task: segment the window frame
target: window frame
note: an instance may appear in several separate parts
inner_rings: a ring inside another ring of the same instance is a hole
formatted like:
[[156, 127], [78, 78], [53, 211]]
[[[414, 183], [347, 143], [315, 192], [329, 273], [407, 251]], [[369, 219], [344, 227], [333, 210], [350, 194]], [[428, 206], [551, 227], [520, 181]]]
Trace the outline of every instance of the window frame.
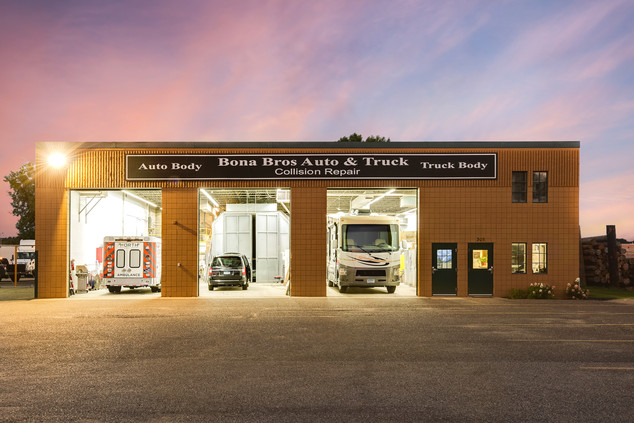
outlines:
[[[528, 193], [528, 188], [527, 190], [528, 182], [528, 171], [512, 171], [512, 203], [527, 203]], [[515, 176], [523, 175], [523, 181], [515, 181]], [[516, 195], [521, 197], [516, 200]], [[522, 190], [516, 188], [520, 188], [521, 185]]]
[[548, 171], [533, 171], [533, 178], [532, 195], [533, 203], [548, 203]]
[[[511, 274], [527, 274], [527, 243], [523, 242], [513, 242], [511, 246]], [[516, 263], [516, 258], [521, 252], [524, 261], [520, 264]], [[515, 246], [519, 247], [523, 247], [523, 251], [515, 253]], [[515, 266], [517, 266], [517, 271], [515, 267]]]
[[[548, 274], [548, 243], [542, 242], [537, 243], [532, 243], [531, 252], [531, 269], [533, 274]], [[539, 246], [544, 246], [544, 251], [535, 251], [536, 245], [539, 249]], [[538, 271], [534, 270], [536, 265], [538, 266]], [[536, 262], [535, 255], [537, 255], [538, 259]], [[543, 267], [541, 266], [543, 263]]]

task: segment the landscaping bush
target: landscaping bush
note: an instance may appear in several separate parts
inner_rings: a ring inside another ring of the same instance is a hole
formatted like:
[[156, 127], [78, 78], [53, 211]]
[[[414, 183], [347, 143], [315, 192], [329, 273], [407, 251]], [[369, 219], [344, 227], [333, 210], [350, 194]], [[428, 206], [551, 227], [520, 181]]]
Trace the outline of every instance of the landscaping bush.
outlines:
[[550, 286], [546, 284], [540, 283], [530, 283], [528, 291], [528, 298], [539, 299], [550, 299], [555, 297], [554, 292], [555, 286]]
[[566, 296], [571, 299], [577, 299], [581, 300], [584, 299], [588, 299], [589, 295], [589, 289], [583, 289], [580, 284], [580, 279], [578, 278], [572, 283], [568, 283], [566, 289]]

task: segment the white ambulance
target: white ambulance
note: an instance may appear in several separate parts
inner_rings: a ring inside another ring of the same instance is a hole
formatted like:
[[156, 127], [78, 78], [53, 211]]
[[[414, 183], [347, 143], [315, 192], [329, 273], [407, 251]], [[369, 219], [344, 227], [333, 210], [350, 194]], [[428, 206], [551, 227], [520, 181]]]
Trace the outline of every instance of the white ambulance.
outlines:
[[161, 243], [160, 238], [145, 236], [108, 236], [104, 238], [103, 259], [103, 274], [102, 285], [105, 284], [110, 292], [116, 293], [120, 292], [123, 286], [131, 289], [142, 287], [150, 287], [153, 293], [161, 290]]

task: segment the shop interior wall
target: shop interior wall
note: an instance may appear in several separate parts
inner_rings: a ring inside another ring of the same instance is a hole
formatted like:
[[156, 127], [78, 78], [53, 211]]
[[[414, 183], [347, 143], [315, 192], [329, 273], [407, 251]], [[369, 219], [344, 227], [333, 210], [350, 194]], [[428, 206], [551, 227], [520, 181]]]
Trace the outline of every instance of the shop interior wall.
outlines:
[[70, 259], [75, 261], [75, 265], [85, 265], [89, 272], [97, 273], [101, 271], [101, 258], [97, 256], [97, 249], [103, 246], [103, 239], [107, 236], [145, 236], [149, 235], [148, 227], [149, 215], [148, 205], [141, 203], [130, 197], [126, 198], [121, 191], [104, 191], [105, 197], [100, 200], [95, 207], [85, 207], [85, 201], [80, 201], [82, 191], [70, 191], [70, 210], [69, 214], [70, 228]]

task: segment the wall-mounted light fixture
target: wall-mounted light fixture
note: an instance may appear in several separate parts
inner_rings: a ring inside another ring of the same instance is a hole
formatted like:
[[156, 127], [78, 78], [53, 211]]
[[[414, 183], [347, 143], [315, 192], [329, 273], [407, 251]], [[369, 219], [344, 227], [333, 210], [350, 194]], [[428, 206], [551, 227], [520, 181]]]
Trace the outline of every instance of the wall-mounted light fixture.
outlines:
[[67, 162], [67, 158], [65, 154], [59, 152], [55, 152], [48, 156], [48, 164], [54, 168], [59, 168], [63, 167], [66, 163]]

